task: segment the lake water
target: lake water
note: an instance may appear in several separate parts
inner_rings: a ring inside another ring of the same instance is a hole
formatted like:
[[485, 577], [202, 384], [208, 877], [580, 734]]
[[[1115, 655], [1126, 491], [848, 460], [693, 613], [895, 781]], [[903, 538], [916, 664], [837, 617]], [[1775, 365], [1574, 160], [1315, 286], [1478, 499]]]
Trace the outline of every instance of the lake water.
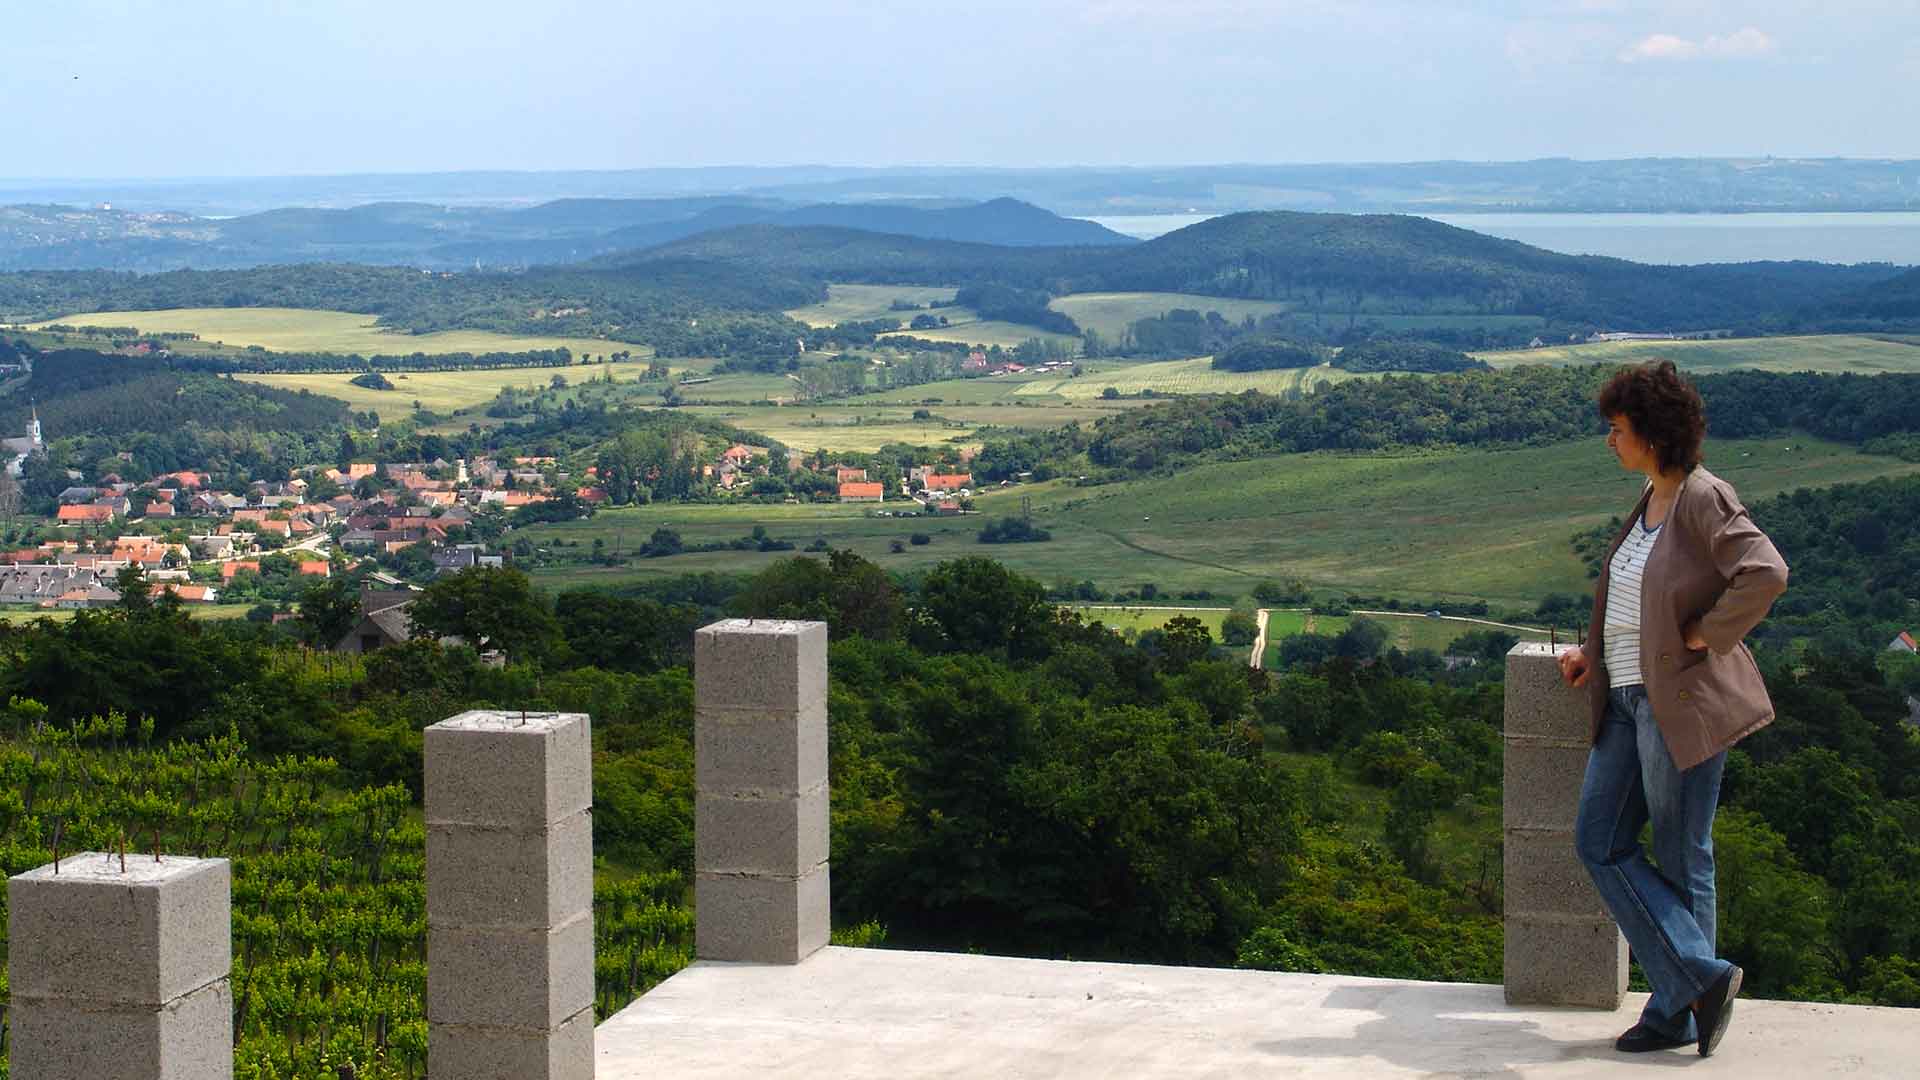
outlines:
[[[1649, 263], [1681, 264], [1801, 259], [1828, 262], [1889, 262], [1906, 265], [1920, 264], [1920, 212], [1858, 213], [1644, 214], [1535, 213], [1435, 214], [1428, 216], [1451, 225], [1564, 253], [1605, 255]], [[1095, 216], [1087, 219], [1131, 236], [1151, 238], [1210, 218], [1205, 214]]]

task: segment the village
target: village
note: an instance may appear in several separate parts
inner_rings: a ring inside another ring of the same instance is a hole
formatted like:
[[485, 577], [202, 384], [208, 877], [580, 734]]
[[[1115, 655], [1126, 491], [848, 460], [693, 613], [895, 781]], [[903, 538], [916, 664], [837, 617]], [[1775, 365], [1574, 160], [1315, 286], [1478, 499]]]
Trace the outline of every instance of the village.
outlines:
[[[7, 534], [26, 541], [0, 553], [0, 610], [55, 611], [121, 606], [130, 588], [186, 605], [252, 605], [262, 619], [290, 620], [302, 592], [316, 582], [353, 577], [362, 589], [362, 625], [339, 646], [356, 650], [407, 639], [404, 619], [378, 618], [403, 608], [412, 591], [434, 577], [474, 567], [501, 566], [532, 549], [506, 538], [516, 524], [588, 515], [612, 502], [595, 465], [574, 472], [550, 455], [416, 462], [358, 462], [293, 470], [285, 478], [222, 488], [207, 471], [184, 469], [137, 481], [109, 471], [91, 478], [71, 469], [49, 515], [20, 515]], [[754, 498], [755, 485], [783, 467], [782, 498], [873, 505], [873, 515], [957, 515], [972, 510], [971, 449], [955, 450], [952, 461], [897, 468], [837, 460], [823, 453], [790, 456], [774, 447], [734, 442], [698, 468], [694, 499]], [[10, 440], [9, 482], [45, 444], [37, 415], [25, 437]]]

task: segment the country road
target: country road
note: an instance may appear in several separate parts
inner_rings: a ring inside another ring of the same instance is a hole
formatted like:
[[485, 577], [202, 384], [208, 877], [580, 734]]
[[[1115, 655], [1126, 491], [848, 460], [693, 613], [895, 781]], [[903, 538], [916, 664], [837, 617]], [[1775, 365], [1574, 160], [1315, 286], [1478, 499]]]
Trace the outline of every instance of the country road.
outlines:
[[1250, 667], [1257, 670], [1262, 668], [1264, 654], [1266, 650], [1270, 609], [1261, 608], [1256, 610], [1257, 633], [1249, 659]]

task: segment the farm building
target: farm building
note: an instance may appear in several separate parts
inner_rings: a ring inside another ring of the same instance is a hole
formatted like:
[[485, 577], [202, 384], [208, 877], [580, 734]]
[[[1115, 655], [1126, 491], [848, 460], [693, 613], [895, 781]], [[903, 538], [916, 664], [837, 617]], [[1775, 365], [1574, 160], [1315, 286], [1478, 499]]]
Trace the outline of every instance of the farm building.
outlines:
[[838, 489], [839, 501], [844, 502], [883, 502], [884, 486], [881, 482], [856, 482], [841, 483]]

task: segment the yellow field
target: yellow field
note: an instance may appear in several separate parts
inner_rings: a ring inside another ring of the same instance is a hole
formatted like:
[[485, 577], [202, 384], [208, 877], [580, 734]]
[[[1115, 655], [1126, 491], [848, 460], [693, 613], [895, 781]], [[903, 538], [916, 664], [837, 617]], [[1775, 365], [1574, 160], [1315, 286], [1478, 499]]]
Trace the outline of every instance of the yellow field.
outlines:
[[637, 380], [648, 365], [638, 360], [608, 364], [578, 365], [567, 367], [528, 367], [422, 372], [386, 372], [395, 390], [372, 390], [350, 384], [351, 374], [238, 374], [234, 378], [289, 390], [304, 390], [344, 400], [356, 411], [376, 411], [385, 419], [393, 420], [413, 411], [415, 401], [428, 410], [445, 413], [491, 401], [504, 388], [538, 389], [547, 387], [555, 374], [565, 375], [571, 384], [605, 376], [610, 369], [618, 383]]
[[[924, 305], [931, 303], [950, 305], [956, 291], [955, 287], [839, 284], [828, 284], [829, 298], [826, 302], [785, 312], [788, 316], [810, 326], [825, 327], [848, 321], [861, 321], [879, 318], [898, 318], [904, 326], [917, 312], [900, 312], [889, 310], [889, 305], [897, 299]], [[938, 315], [945, 314], [951, 321], [959, 321], [957, 316], [973, 319], [973, 312], [944, 305], [930, 313]]]
[[1256, 319], [1286, 311], [1292, 305], [1283, 301], [1245, 300], [1166, 292], [1073, 293], [1054, 299], [1048, 306], [1071, 317], [1083, 329], [1092, 329], [1110, 340], [1117, 340], [1134, 321], [1163, 315], [1174, 309], [1190, 309], [1202, 312], [1216, 311], [1236, 325], [1249, 315]]
[[1000, 345], [1003, 349], [1016, 347], [1031, 339], [1056, 342], [1077, 350], [1080, 340], [1077, 336], [1047, 332], [1034, 327], [1006, 322], [991, 320], [971, 322], [939, 329], [912, 331], [905, 330], [882, 336], [883, 341], [891, 337], [903, 335], [934, 341], [953, 342], [981, 346]]
[[1612, 342], [1481, 353], [1475, 356], [1499, 368], [1525, 364], [1636, 363], [1656, 359], [1670, 359], [1683, 369], [1705, 372], [1744, 369], [1784, 372], [1803, 371], [1861, 373], [1920, 372], [1920, 344], [1860, 335], [1820, 335], [1708, 341], [1646, 341]]
[[1311, 368], [1242, 373], [1212, 371], [1210, 357], [1128, 365], [1103, 365], [1095, 361], [1082, 377], [1043, 377], [1022, 383], [1015, 393], [1022, 395], [1058, 395], [1069, 400], [1098, 399], [1108, 386], [1126, 395], [1150, 389], [1157, 394], [1229, 394], [1252, 390], [1280, 395], [1295, 390], [1305, 391], [1322, 384], [1360, 377], [1323, 365]]
[[624, 349], [638, 356], [651, 354], [644, 346], [584, 338], [502, 334], [483, 331], [458, 330], [416, 335], [391, 332], [375, 326], [376, 316], [348, 312], [278, 308], [189, 308], [153, 311], [121, 311], [68, 315], [40, 324], [131, 326], [148, 333], [187, 332], [198, 334], [203, 340], [241, 347], [256, 345], [273, 351], [398, 355], [455, 353], [520, 352], [568, 348], [578, 358], [583, 355], [601, 356]]

